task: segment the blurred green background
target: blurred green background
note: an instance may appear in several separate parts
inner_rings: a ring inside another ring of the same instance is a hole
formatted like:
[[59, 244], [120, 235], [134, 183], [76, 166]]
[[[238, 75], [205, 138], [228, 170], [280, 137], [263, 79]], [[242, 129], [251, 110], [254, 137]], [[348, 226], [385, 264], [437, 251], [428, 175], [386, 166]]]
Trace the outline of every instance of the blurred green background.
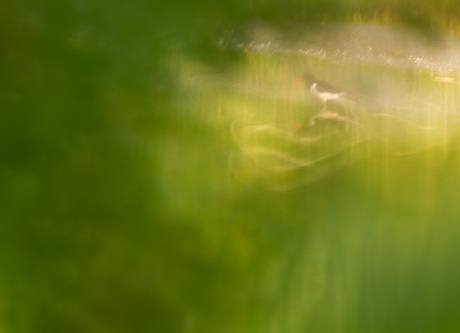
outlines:
[[[451, 127], [444, 143], [404, 157], [387, 154], [392, 144], [368, 143], [357, 153], [368, 157], [295, 192], [270, 192], [243, 169], [243, 182], [232, 180], [228, 157], [237, 147], [230, 133], [231, 121], [243, 110], [253, 110], [259, 119], [275, 117], [279, 106], [235, 93], [184, 84], [189, 73], [205, 72], [224, 77], [250, 77], [252, 84], [281, 75], [293, 80], [283, 69], [283, 56], [251, 58], [239, 52], [220, 50], [215, 43], [224, 29], [239, 22], [263, 20], [276, 26], [279, 22], [368, 22], [403, 25], [427, 35], [435, 29], [457, 37], [459, 5], [454, 1], [267, 1], [101, 1], [14, 1], [0, 2], [0, 332], [412, 332], [457, 332], [460, 327], [460, 267], [456, 261], [460, 253], [459, 156], [456, 126]], [[455, 111], [458, 92], [457, 84], [440, 92]], [[418, 91], [432, 90], [429, 82], [404, 71], [393, 75], [426, 86]], [[318, 65], [326, 72], [335, 65]]]

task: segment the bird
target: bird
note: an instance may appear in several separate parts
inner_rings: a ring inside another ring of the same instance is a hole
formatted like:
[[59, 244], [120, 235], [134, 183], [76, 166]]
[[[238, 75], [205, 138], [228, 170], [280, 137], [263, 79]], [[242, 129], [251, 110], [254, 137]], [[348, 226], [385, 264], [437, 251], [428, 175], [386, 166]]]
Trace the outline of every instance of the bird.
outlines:
[[[342, 122], [346, 122], [348, 118], [336, 112], [327, 109], [327, 105], [328, 101], [335, 101], [342, 102], [342, 97], [346, 96], [347, 92], [327, 82], [318, 79], [313, 75], [309, 73], [305, 73], [304, 76], [294, 81], [293, 85], [298, 83], [304, 81], [311, 94], [321, 102], [322, 108], [319, 113], [311, 118], [309, 124], [310, 126], [314, 126], [316, 119], [332, 120]], [[344, 112], [343, 105], [335, 105], [332, 109], [336, 111], [340, 110], [341, 113]]]
[[329, 100], [338, 100], [347, 94], [345, 91], [327, 82], [322, 81], [318, 79], [310, 73], [306, 73], [303, 77], [295, 81], [295, 83], [299, 82], [303, 80], [306, 84], [311, 94], [320, 100], [323, 109], [325, 109]]

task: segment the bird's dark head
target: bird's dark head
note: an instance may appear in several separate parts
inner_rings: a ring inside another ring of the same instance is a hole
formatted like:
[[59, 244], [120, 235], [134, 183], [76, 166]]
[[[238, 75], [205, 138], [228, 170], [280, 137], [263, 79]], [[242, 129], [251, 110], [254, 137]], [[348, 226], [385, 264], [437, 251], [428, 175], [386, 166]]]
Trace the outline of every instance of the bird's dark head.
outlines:
[[307, 72], [307, 73], [304, 74], [303, 78], [307, 86], [310, 87], [313, 83], [317, 82], [317, 78], [313, 75], [312, 74]]

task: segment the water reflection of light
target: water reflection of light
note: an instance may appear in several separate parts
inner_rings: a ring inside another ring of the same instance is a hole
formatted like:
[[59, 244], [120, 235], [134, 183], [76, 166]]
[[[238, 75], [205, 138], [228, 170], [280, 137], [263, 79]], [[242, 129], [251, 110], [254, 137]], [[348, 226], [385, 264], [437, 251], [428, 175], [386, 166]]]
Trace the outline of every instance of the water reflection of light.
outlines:
[[[240, 60], [233, 70], [221, 75], [199, 67], [195, 72], [192, 66], [184, 65], [188, 74], [183, 76], [183, 82], [190, 94], [187, 106], [197, 110], [200, 118], [230, 132], [229, 163], [230, 174], [240, 183], [262, 185], [270, 190], [285, 191], [306, 186], [318, 180], [327, 178], [336, 172], [362, 161], [379, 165], [386, 165], [381, 161], [391, 156], [408, 156], [448, 145], [460, 118], [456, 115], [456, 78], [453, 74], [448, 75], [415, 66], [403, 69], [398, 64], [398, 60], [388, 63], [389, 56], [382, 57], [375, 63], [338, 61], [325, 52], [326, 59], [321, 60], [314, 56], [302, 54], [278, 52], [279, 43], [265, 43], [264, 47], [273, 48], [261, 54], [254, 49], [258, 41], [251, 41], [241, 54]], [[303, 84], [291, 85], [306, 70], [311, 71], [322, 78], [332, 81], [352, 92], [323, 106]], [[409, 58], [416, 62], [422, 58], [411, 51]], [[367, 45], [366, 52], [383, 51], [375, 47]], [[347, 57], [355, 57], [354, 53], [347, 49]], [[398, 52], [403, 53], [407, 51], [402, 48]]]
[[237, 34], [232, 30], [226, 31], [219, 41], [219, 45], [224, 48], [245, 49], [259, 53], [298, 54], [306, 56], [348, 63], [384, 64], [404, 68], [416, 68], [446, 72], [456, 72], [460, 67], [460, 39], [437, 33], [436, 43], [408, 29], [402, 27], [373, 24], [326, 24], [316, 25], [288, 24], [280, 29], [263, 22], [248, 22], [244, 33]]

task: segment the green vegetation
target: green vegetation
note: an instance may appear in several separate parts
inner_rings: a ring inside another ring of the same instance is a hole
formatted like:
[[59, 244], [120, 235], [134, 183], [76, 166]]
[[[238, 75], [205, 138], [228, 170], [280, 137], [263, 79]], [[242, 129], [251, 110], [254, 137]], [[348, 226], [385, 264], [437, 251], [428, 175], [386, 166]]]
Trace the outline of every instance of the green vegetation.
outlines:
[[[215, 44], [224, 28], [253, 20], [265, 20], [278, 27], [279, 22], [373, 22], [407, 25], [424, 34], [435, 28], [458, 36], [457, 3], [452, 1], [327, 1], [252, 1], [243, 3], [202, 1], [163, 2], [77, 1], [70, 3], [43, 1], [5, 1], [0, 7], [0, 332], [288, 332], [456, 332], [460, 325], [458, 318], [460, 269], [456, 262], [460, 249], [458, 240], [459, 198], [458, 73], [450, 75], [452, 82], [436, 82], [431, 72], [366, 64], [340, 64], [307, 56], [218, 49]], [[354, 122], [308, 127], [308, 120], [320, 110], [302, 85], [291, 86], [306, 68], [329, 80], [375, 96], [373, 102], [355, 102], [342, 106]], [[375, 90], [367, 80], [380, 78]]]

